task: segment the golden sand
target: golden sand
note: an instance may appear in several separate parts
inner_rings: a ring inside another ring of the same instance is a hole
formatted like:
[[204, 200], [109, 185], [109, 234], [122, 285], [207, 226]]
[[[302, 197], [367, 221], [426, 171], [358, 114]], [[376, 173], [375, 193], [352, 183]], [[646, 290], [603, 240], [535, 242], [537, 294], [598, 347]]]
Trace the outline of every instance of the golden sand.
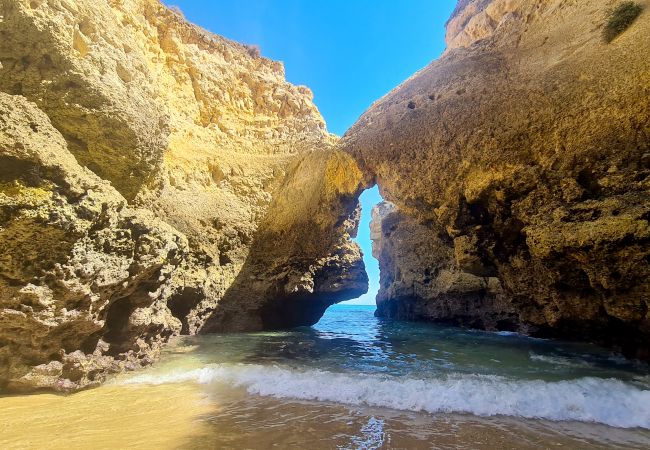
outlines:
[[155, 386], [122, 386], [110, 385], [68, 396], [46, 394], [0, 398], [0, 449], [116, 449], [127, 448], [150, 449], [168, 449], [177, 448], [185, 442], [202, 434], [204, 426], [199, 420], [200, 416], [214, 410], [196, 386], [181, 384]]

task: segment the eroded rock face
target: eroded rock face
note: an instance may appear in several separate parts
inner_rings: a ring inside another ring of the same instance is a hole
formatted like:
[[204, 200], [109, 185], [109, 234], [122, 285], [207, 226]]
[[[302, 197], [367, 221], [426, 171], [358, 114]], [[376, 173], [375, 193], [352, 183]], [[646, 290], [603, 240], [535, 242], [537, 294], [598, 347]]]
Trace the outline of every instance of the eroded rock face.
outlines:
[[383, 202], [373, 208], [371, 225], [373, 244], [373, 255], [380, 263], [380, 289], [377, 296], [377, 315], [408, 320], [427, 320], [477, 328], [512, 330], [518, 328], [518, 318], [515, 308], [508, 302], [499, 278], [466, 270], [468, 266], [456, 263], [462, 256], [456, 251], [444, 229], [431, 229], [438, 224], [424, 225], [408, 215], [401, 213], [395, 205], [389, 202]]
[[78, 164], [60, 133], [54, 129], [46, 115], [22, 97], [0, 93], [0, 380], [16, 389], [49, 386], [62, 389], [75, 389], [100, 382], [107, 372], [116, 371], [151, 361], [166, 338], [180, 331], [181, 324], [165, 305], [172, 291], [171, 275], [182, 259], [188, 245], [185, 237], [147, 211], [129, 207], [125, 199], [108, 183]]
[[358, 197], [361, 193], [362, 175], [353, 159], [346, 153], [335, 151], [326, 159], [314, 152], [299, 160], [289, 169], [286, 180], [275, 198], [251, 248], [250, 255], [237, 279], [220, 304], [221, 308], [207, 322], [205, 331], [232, 331], [287, 328], [296, 324], [313, 325], [318, 321], [328, 306], [343, 300], [359, 297], [368, 290], [368, 279], [358, 245], [349, 239], [356, 235], [359, 219]]
[[24, 96], [34, 102], [47, 114], [55, 128], [65, 137], [70, 150], [82, 165], [89, 168], [99, 176], [112, 182], [113, 186], [130, 201], [144, 184], [151, 183], [156, 169], [160, 164], [169, 133], [169, 122], [165, 112], [155, 98], [156, 87], [146, 75], [148, 61], [136, 46], [139, 41], [107, 2], [56, 0], [51, 1], [1, 0], [0, 13], [3, 17], [0, 27], [0, 59], [2, 66], [0, 73], [0, 87], [3, 92]]
[[461, 1], [448, 26], [448, 50], [444, 55], [375, 104], [344, 136], [343, 146], [378, 183], [384, 197], [397, 206], [375, 221], [376, 247], [382, 271], [379, 312], [389, 316], [447, 321], [489, 329], [517, 329], [532, 334], [594, 340], [621, 348], [628, 355], [648, 358], [647, 347], [650, 337], [650, 245], [650, 58], [650, 17], [646, 12], [610, 45], [604, 42], [601, 31], [610, 1], [535, 1]]
[[3, 126], [0, 173], [2, 184], [0, 299], [3, 370], [0, 382], [12, 388], [56, 386], [70, 390], [100, 381], [106, 373], [147, 363], [170, 336], [221, 330], [247, 330], [304, 325], [314, 322], [329, 304], [366, 292], [367, 282], [359, 248], [349, 240], [356, 230], [356, 200], [364, 182], [354, 159], [336, 149], [336, 138], [328, 133], [308, 88], [286, 83], [282, 64], [259, 56], [259, 52], [197, 28], [155, 0], [0, 0], [0, 92], [4, 92], [0, 121]]

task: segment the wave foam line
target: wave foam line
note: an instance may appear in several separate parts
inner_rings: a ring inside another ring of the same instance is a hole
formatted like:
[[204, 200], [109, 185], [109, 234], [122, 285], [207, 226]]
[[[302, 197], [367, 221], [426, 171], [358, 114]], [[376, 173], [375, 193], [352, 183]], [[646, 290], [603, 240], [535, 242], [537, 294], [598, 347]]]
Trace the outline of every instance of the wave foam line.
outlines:
[[162, 384], [194, 381], [203, 384], [218, 382], [246, 388], [249, 393], [280, 398], [326, 401], [354, 405], [365, 405], [409, 411], [425, 411], [431, 413], [467, 413], [480, 416], [500, 415], [559, 421], [576, 421], [600, 423], [615, 427], [629, 428], [638, 427], [650, 429], [650, 390], [643, 390], [615, 379], [585, 378], [555, 382], [536, 380], [511, 380], [496, 376], [458, 374], [438, 379], [421, 379], [386, 377], [362, 374], [345, 374], [316, 370], [299, 370], [258, 365], [234, 365], [216, 364], [197, 369], [160, 375], [143, 374], [120, 381], [125, 384]]

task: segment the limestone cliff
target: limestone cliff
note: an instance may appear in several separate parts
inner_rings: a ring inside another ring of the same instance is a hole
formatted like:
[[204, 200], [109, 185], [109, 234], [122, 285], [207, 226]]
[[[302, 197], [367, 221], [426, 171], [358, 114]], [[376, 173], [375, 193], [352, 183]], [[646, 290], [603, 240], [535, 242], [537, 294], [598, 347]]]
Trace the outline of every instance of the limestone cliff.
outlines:
[[374, 256], [380, 263], [380, 289], [377, 296], [377, 315], [412, 320], [431, 319], [449, 324], [492, 329], [516, 329], [517, 317], [516, 312], [505, 296], [499, 278], [467, 269], [471, 264], [476, 269], [480, 269], [476, 261], [462, 261], [466, 265], [456, 264], [457, 259], [464, 257], [456, 253], [443, 227], [434, 228], [437, 224], [422, 224], [410, 216], [402, 213], [391, 202], [384, 202], [373, 208], [371, 224]]
[[344, 136], [342, 146], [356, 158], [362, 170], [378, 184], [384, 197], [396, 206], [375, 213], [375, 247], [382, 273], [377, 312], [385, 316], [442, 321], [489, 329], [517, 330], [538, 335], [594, 340], [621, 348], [627, 355], [647, 358], [650, 335], [650, 52], [650, 3], [638, 0], [644, 11], [625, 32], [608, 44], [602, 34], [608, 11], [617, 1], [509, 0], [462, 0], [448, 23], [446, 53], [372, 106]]
[[168, 339], [178, 334], [284, 328], [315, 323], [328, 305], [364, 293], [368, 286], [359, 248], [351, 240], [358, 226], [357, 198], [364, 187], [376, 182], [389, 202], [375, 209], [373, 227], [374, 250], [381, 266], [380, 316], [442, 321], [482, 328], [516, 330], [538, 335], [597, 340], [621, 348], [627, 355], [646, 357], [650, 328], [650, 59], [650, 0], [637, 0], [645, 9], [629, 28], [610, 43], [601, 38], [607, 10], [618, 3], [612, 0], [461, 0], [447, 26], [447, 53], [375, 104], [339, 142], [327, 130], [308, 89], [285, 82], [282, 64], [263, 58], [255, 48], [237, 44], [196, 27], [155, 0], [0, 0], [0, 388], [73, 390], [100, 383], [108, 374], [149, 363]]
[[0, 93], [0, 379], [11, 382], [13, 388], [53, 386], [61, 389], [98, 382], [105, 371], [115, 371], [150, 360], [164, 339], [180, 331], [181, 324], [164, 305], [172, 292], [171, 276], [187, 250], [187, 239], [168, 225], [155, 218], [151, 212], [129, 207], [125, 199], [107, 182], [80, 165], [69, 151], [65, 141], [43, 112], [22, 97]]
[[365, 292], [367, 281], [359, 248], [348, 239], [356, 232], [356, 207], [363, 177], [352, 157], [336, 150], [336, 138], [329, 134], [307, 88], [286, 83], [282, 64], [262, 57], [255, 48], [237, 44], [198, 28], [155, 0], [0, 0], [0, 124], [0, 179], [3, 183], [0, 199], [0, 318], [1, 386], [79, 388], [101, 380], [107, 372], [149, 362], [161, 344], [174, 334], [283, 327], [313, 323], [328, 304]]

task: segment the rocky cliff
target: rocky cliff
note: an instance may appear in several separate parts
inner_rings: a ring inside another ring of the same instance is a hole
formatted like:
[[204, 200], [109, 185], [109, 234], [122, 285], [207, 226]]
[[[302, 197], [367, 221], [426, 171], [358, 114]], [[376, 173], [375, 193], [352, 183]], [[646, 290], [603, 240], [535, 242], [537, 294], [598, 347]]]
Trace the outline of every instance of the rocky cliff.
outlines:
[[180, 334], [284, 328], [315, 323], [330, 304], [365, 293], [367, 280], [359, 249], [351, 240], [358, 227], [358, 195], [375, 182], [388, 202], [375, 208], [373, 226], [374, 252], [381, 264], [378, 315], [597, 341], [615, 346], [631, 356], [647, 357], [650, 334], [650, 59], [650, 1], [638, 0], [643, 13], [613, 39], [602, 39], [608, 10], [619, 3], [612, 0], [461, 0], [448, 24], [446, 54], [370, 107], [340, 142], [328, 132], [307, 88], [286, 83], [281, 64], [261, 57], [257, 49], [231, 42], [192, 25], [155, 0], [0, 0], [0, 388], [18, 390], [41, 388], [72, 390], [98, 384], [110, 373], [148, 364], [170, 337]]
[[352, 157], [336, 149], [336, 139], [329, 134], [307, 88], [286, 83], [282, 64], [259, 56], [259, 50], [235, 43], [196, 27], [155, 0], [0, 0], [0, 299], [0, 387], [77, 389], [100, 382], [107, 373], [151, 362], [162, 343], [174, 335], [218, 331], [263, 329], [312, 324], [331, 303], [365, 293], [367, 282], [359, 248], [349, 238], [356, 233], [358, 197], [363, 177]]
[[516, 330], [536, 335], [586, 339], [616, 346], [628, 355], [647, 358], [650, 335], [650, 58], [650, 18], [648, 1], [636, 2], [644, 8], [640, 16], [611, 43], [602, 38], [609, 11], [619, 1], [468, 0], [460, 2], [447, 28], [448, 49], [445, 54], [373, 105], [344, 136], [343, 144], [394, 207], [383, 206], [375, 212], [375, 252], [380, 259], [381, 289], [378, 298], [378, 313], [384, 316], [447, 322], [487, 329]]

